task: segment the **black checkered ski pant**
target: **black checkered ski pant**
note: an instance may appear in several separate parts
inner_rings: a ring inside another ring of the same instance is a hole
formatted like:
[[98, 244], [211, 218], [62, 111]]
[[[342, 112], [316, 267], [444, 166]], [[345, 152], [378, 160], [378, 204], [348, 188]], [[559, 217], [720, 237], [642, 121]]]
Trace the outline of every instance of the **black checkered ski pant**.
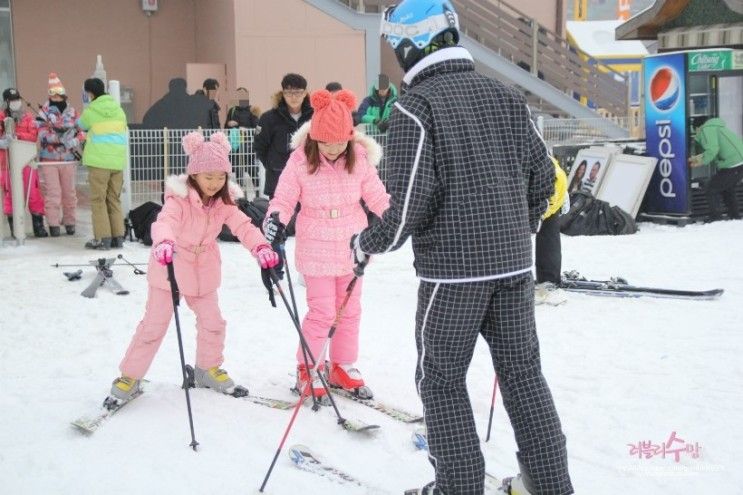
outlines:
[[455, 284], [420, 282], [416, 323], [416, 341], [419, 359], [416, 371], [416, 383], [423, 405], [429, 445], [429, 457], [436, 470], [436, 488], [445, 495], [482, 495], [484, 491], [484, 462], [466, 385], [466, 374], [472, 358], [478, 335], [482, 335], [490, 347], [495, 369], [498, 375], [504, 405], [511, 421], [519, 451], [516, 458], [533, 482], [536, 495], [565, 495], [573, 493], [567, 465], [566, 443], [549, 388], [542, 374], [534, 313], [534, 288], [532, 274], [528, 274], [490, 281]]

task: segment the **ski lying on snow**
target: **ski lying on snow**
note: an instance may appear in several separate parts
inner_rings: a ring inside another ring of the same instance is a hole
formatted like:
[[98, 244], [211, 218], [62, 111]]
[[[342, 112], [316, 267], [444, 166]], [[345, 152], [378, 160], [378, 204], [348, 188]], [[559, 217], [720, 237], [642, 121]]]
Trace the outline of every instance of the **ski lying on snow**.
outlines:
[[710, 300], [718, 298], [724, 293], [724, 289], [699, 290], [682, 290], [630, 285], [625, 279], [618, 277], [607, 280], [588, 280], [575, 271], [564, 273], [559, 288], [573, 292], [578, 292], [595, 295], [618, 297], [648, 297], [703, 300]]
[[141, 389], [129, 399], [124, 401], [111, 396], [106, 398], [98, 413], [87, 416], [79, 417], [70, 423], [84, 433], [92, 434], [104, 424], [121, 409], [144, 393]]
[[[411, 434], [411, 439], [414, 447], [419, 450], [428, 451], [428, 447], [427, 436], [425, 428], [419, 428]], [[498, 478], [486, 472], [485, 475], [485, 485], [486, 493], [503, 493], [499, 490], [502, 485], [502, 481]], [[419, 491], [414, 490], [408, 490], [404, 493], [407, 494], [415, 495], [421, 492]]]
[[419, 423], [423, 421], [423, 416], [413, 414], [409, 412], [399, 408], [385, 404], [374, 399], [365, 399], [360, 397], [349, 391], [342, 389], [331, 388], [331, 393], [336, 396], [342, 397], [364, 405], [384, 414], [398, 421], [409, 424], [414, 423]]

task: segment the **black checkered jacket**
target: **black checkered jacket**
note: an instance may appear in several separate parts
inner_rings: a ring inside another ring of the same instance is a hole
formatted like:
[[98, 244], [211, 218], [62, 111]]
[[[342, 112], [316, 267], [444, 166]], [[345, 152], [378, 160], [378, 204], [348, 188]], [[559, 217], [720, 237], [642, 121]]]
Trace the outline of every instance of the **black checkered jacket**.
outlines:
[[359, 236], [359, 244], [364, 253], [375, 254], [397, 249], [412, 235], [416, 272], [421, 279], [436, 282], [464, 282], [507, 277], [531, 271], [531, 233], [536, 231], [554, 188], [554, 169], [544, 143], [533, 124], [523, 96], [513, 89], [477, 73], [470, 55], [463, 47], [441, 49], [425, 58], [405, 75], [406, 87], [391, 116], [386, 145], [386, 184], [392, 204], [381, 220], [367, 229]]

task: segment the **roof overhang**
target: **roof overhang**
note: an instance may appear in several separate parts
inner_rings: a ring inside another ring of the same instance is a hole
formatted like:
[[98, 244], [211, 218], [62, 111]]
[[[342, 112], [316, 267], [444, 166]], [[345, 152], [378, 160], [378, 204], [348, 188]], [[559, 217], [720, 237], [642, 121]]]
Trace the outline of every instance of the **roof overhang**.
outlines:
[[659, 31], [663, 26], [677, 17], [681, 14], [690, 2], [690, 0], [656, 0], [654, 4], [631, 18], [627, 21], [616, 28], [616, 40], [655, 40]]

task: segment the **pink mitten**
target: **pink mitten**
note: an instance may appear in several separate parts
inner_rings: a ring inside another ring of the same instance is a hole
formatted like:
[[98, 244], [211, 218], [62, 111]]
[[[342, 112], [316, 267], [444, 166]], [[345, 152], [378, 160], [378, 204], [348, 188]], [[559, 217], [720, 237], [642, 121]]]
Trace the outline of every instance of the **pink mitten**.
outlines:
[[173, 259], [174, 247], [174, 242], [169, 240], [164, 240], [157, 245], [154, 249], [154, 255], [157, 261], [162, 265], [166, 265], [172, 263]]
[[266, 244], [262, 244], [255, 247], [251, 252], [258, 262], [262, 269], [267, 269], [275, 267], [279, 262], [279, 255], [272, 249], [270, 245]]

